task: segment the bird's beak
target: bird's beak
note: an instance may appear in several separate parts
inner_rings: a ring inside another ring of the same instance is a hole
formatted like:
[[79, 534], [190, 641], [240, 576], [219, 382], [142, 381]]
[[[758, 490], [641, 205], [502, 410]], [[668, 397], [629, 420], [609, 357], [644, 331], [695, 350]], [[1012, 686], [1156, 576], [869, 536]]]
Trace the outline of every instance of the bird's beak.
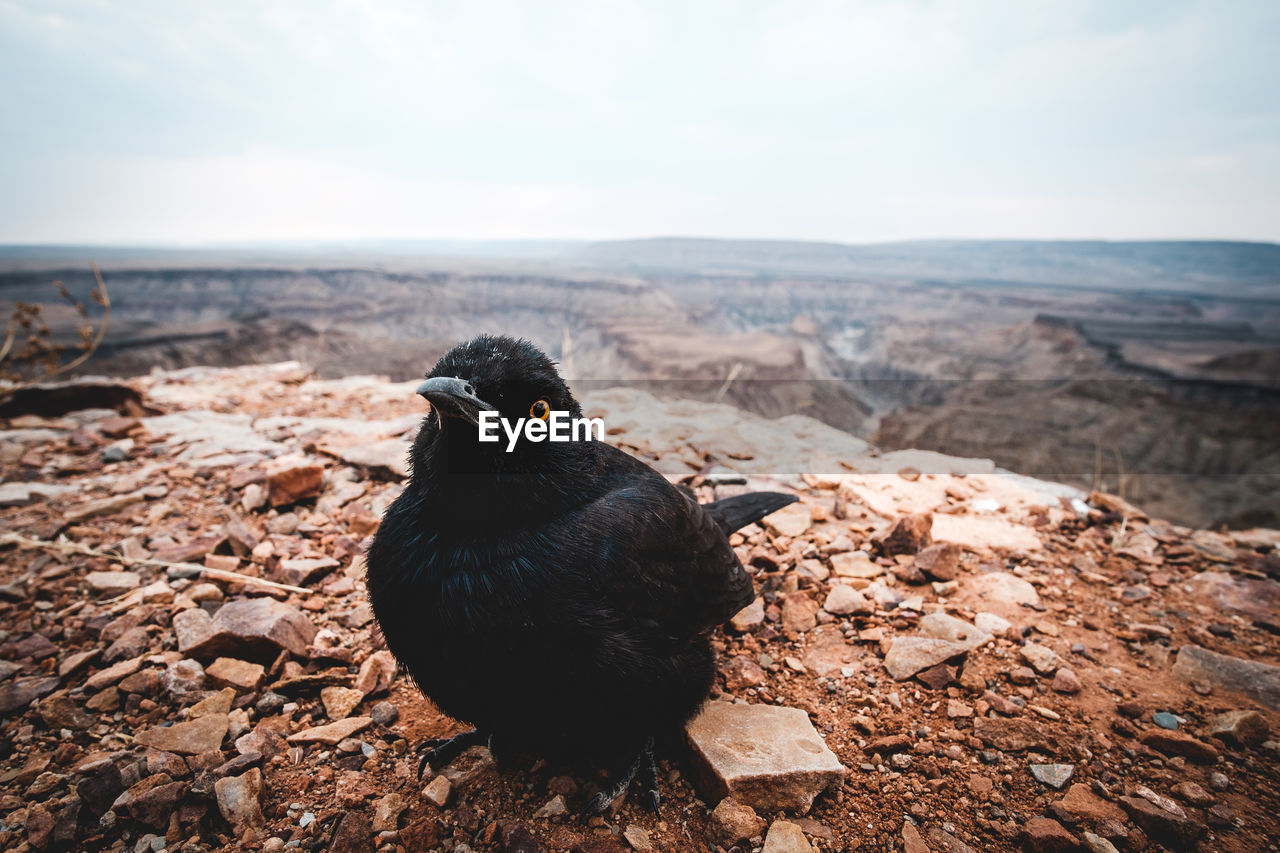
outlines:
[[418, 387], [416, 393], [424, 397], [443, 415], [458, 417], [473, 424], [479, 424], [478, 411], [496, 411], [496, 408], [476, 396], [474, 388], [471, 384], [461, 379], [452, 377], [434, 377], [426, 380]]

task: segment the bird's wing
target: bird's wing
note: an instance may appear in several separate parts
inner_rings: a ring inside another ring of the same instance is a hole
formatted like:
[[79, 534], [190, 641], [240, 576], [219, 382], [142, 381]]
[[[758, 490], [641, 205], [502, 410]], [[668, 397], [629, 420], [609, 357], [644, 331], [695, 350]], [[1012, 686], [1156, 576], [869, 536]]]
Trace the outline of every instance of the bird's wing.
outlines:
[[694, 499], [671, 485], [658, 473], [636, 461], [636, 468], [626, 464], [625, 476], [617, 477], [618, 487], [608, 489], [565, 519], [571, 554], [586, 555], [593, 565], [583, 567], [584, 581], [602, 592], [608, 602], [634, 619], [651, 621], [658, 629], [675, 639], [687, 637], [725, 621], [753, 599], [752, 582], [716, 521]]

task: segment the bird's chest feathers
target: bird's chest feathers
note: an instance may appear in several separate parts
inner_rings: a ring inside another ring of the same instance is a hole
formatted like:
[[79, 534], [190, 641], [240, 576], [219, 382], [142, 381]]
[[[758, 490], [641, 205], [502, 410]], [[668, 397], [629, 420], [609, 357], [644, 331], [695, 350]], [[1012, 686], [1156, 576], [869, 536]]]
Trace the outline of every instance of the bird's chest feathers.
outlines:
[[481, 634], [492, 637], [510, 633], [529, 621], [544, 597], [549, 579], [535, 570], [526, 552], [531, 544], [522, 540], [501, 542], [448, 541], [437, 535], [434, 542], [417, 549], [412, 562], [407, 563], [383, 584], [379, 596], [384, 609], [406, 608], [417, 612], [417, 618], [405, 621], [415, 634], [427, 633], [442, 642], [467, 640]]

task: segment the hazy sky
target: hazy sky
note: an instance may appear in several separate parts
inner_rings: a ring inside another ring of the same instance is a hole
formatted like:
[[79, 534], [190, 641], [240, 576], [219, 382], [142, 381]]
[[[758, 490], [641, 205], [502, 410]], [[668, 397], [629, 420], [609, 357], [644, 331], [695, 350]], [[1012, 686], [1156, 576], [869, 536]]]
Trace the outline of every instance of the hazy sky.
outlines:
[[597, 238], [679, 235], [867, 241], [935, 237], [1280, 239], [1280, 2], [1083, 0], [908, 2], [515, 1], [511, 2], [118, 2], [114, 0], [0, 0], [0, 242], [185, 242], [390, 238]]

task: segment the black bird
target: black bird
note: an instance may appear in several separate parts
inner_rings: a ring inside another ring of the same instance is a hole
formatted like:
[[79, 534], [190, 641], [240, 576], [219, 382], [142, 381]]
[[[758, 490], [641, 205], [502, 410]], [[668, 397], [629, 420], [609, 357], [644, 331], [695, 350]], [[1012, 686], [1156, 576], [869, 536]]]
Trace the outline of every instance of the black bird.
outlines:
[[441, 767], [469, 745], [488, 742], [502, 754], [509, 748], [546, 757], [596, 761], [613, 772], [611, 786], [592, 799], [591, 808], [603, 812], [640, 774], [650, 805], [659, 805], [652, 740], [691, 719], [709, 694], [715, 675], [709, 633], [754, 599], [753, 583], [730, 546], [726, 535], [796, 500], [795, 496], [761, 491], [702, 505], [646, 464], [601, 441], [537, 442], [479, 442], [480, 412], [495, 411], [513, 424], [520, 418], [548, 419], [554, 411], [581, 418], [581, 408], [549, 359], [529, 341], [483, 335], [448, 351], [417, 390], [432, 404], [410, 451], [412, 474], [402, 495], [390, 506], [367, 554], [368, 593], [387, 646], [428, 697], [447, 714], [476, 728], [431, 745], [422, 762]]

